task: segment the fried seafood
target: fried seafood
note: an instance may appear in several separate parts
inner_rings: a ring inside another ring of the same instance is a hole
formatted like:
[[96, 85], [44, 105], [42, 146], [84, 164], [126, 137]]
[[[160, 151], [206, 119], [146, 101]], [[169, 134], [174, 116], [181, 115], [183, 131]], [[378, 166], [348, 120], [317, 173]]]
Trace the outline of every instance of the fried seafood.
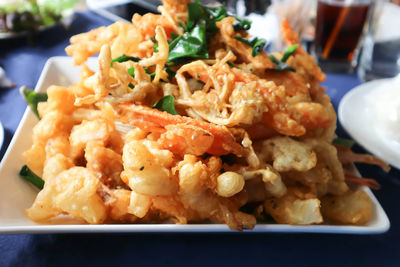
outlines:
[[107, 218], [105, 205], [101, 198], [96, 192], [100, 185], [100, 181], [94, 174], [94, 173], [83, 167], [72, 167], [63, 171], [47, 180], [43, 189], [38, 195], [32, 207], [27, 210], [28, 217], [35, 221], [40, 221], [54, 217], [63, 213], [67, 213], [76, 218], [78, 218], [92, 224], [105, 222], [103, 221]]
[[131, 105], [120, 105], [122, 122], [127, 123], [147, 131], [156, 132], [161, 132], [160, 141], [161, 145], [174, 152], [188, 154], [193, 146], [197, 149], [196, 154], [201, 151], [214, 155], [222, 155], [232, 153], [240, 157], [246, 153], [244, 147], [237, 143], [233, 135], [226, 127], [187, 117], [177, 115], [173, 115], [143, 106]]
[[342, 164], [359, 163], [364, 163], [374, 165], [381, 167], [383, 171], [387, 172], [390, 170], [390, 166], [388, 164], [376, 157], [368, 154], [358, 154], [354, 153], [351, 149], [345, 146], [336, 144], [335, 147], [337, 148], [338, 152], [338, 157], [340, 161]]
[[323, 218], [320, 211], [320, 200], [312, 197], [308, 198], [297, 192], [297, 189], [289, 188], [287, 193], [283, 197], [279, 198], [270, 198], [265, 201], [264, 206], [267, 212], [279, 223], [298, 224], [298, 225], [317, 224], [323, 222]]
[[233, 25], [235, 21], [235, 17], [226, 17], [217, 23], [217, 26], [220, 30], [222, 42], [231, 49], [247, 63], [252, 63], [252, 67], [256, 69], [260, 69], [265, 70], [263, 69], [274, 67], [272, 62], [265, 51], [263, 51], [255, 57], [251, 56], [252, 54], [252, 48], [234, 38], [237, 34], [235, 30]]
[[352, 224], [361, 225], [366, 223], [370, 220], [372, 211], [372, 205], [371, 200], [367, 194], [363, 191], [349, 191], [344, 194], [340, 196], [331, 196], [327, 195], [322, 198], [321, 211], [326, 217], [342, 224]]
[[[197, 2], [164, 0], [159, 10], [161, 14], [134, 15], [131, 23], [119, 22], [74, 36], [66, 51], [82, 69], [80, 82], [70, 87], [52, 86], [48, 88], [48, 100], [38, 105], [40, 120], [33, 130], [33, 146], [24, 154], [28, 167], [45, 181], [44, 187], [26, 213], [31, 220], [41, 222], [66, 214], [85, 223], [110, 223], [173, 222], [182, 224], [209, 221], [226, 224], [234, 230], [252, 229], [256, 224], [256, 218], [270, 216], [278, 223], [295, 224], [320, 224], [327, 220], [347, 224], [364, 224], [372, 217], [372, 206], [368, 195], [358, 190], [352, 191], [345, 182], [371, 184], [370, 180], [359, 180], [343, 170], [342, 164], [357, 161], [372, 162], [384, 166], [380, 161], [364, 156], [356, 156], [347, 150], [332, 145], [336, 124], [336, 114], [324, 89], [317, 83], [325, 80], [325, 76], [314, 60], [299, 44], [298, 37], [287, 21], [283, 22], [282, 33], [289, 47], [288, 51], [269, 54], [262, 49], [266, 41], [256, 38], [250, 39], [246, 31], [250, 26], [249, 22], [229, 15], [223, 7], [206, 7]], [[92, 71], [85, 64], [87, 58], [98, 53], [99, 71]]]

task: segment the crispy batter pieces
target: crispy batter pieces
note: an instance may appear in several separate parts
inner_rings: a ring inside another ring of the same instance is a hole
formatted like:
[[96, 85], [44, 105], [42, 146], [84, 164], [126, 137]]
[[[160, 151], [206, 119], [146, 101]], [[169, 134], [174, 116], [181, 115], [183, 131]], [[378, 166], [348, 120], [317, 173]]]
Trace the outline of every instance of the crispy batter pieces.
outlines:
[[[336, 126], [336, 115], [324, 88], [318, 85], [326, 77], [313, 59], [301, 46], [286, 62], [297, 71], [264, 71], [275, 67], [265, 50], [253, 58], [251, 48], [234, 37], [248, 38], [247, 33], [234, 30], [235, 17], [226, 17], [216, 23], [218, 30], [210, 41], [209, 58], [173, 64], [168, 63], [169, 43], [172, 33], [182, 35], [184, 31], [179, 23], [188, 21], [187, 5], [189, 0], [176, 1], [164, 0], [164, 5], [159, 8], [161, 14], [134, 15], [131, 23], [119, 22], [74, 36], [66, 51], [82, 69], [81, 81], [69, 88], [51, 85], [48, 90], [48, 101], [39, 105], [41, 119], [33, 131], [33, 145], [24, 155], [28, 166], [45, 180], [45, 186], [27, 212], [28, 217], [35, 221], [45, 221], [65, 213], [86, 223], [121, 222], [166, 222], [187, 223], [208, 220], [218, 223], [224, 223], [235, 230], [252, 229], [256, 223], [256, 215], [269, 214], [277, 223], [298, 224], [318, 224], [324, 222], [324, 218], [346, 224], [364, 224], [371, 218], [371, 207], [369, 196], [360, 191], [351, 191], [345, 181], [353, 178], [345, 173], [339, 159], [346, 163], [356, 158], [341, 148], [338, 159], [337, 149], [331, 144]], [[164, 95], [173, 95], [178, 116], [152, 108], [153, 104]], [[299, 44], [298, 37], [285, 19], [282, 26], [282, 33], [288, 45]], [[99, 71], [93, 72], [84, 63], [88, 57], [98, 53]], [[110, 62], [122, 54], [139, 57], [140, 61]], [[274, 57], [281, 58], [283, 53], [276, 52]], [[357, 160], [370, 161], [366, 156]], [[256, 211], [248, 211], [256, 205]], [[169, 77], [175, 71], [175, 77]]]

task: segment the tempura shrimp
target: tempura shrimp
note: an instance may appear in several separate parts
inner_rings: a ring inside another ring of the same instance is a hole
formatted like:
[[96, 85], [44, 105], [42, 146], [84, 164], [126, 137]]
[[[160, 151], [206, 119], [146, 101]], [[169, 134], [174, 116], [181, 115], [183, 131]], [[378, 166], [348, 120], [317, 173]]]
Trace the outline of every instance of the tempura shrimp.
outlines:
[[[204, 136], [204, 130], [209, 132], [213, 137], [213, 141], [207, 152], [212, 155], [222, 155], [232, 153], [238, 156], [244, 156], [246, 152], [245, 148], [238, 144], [232, 134], [226, 127], [187, 117], [178, 115], [173, 115], [154, 109], [148, 107], [131, 104], [122, 104], [119, 106], [121, 118], [120, 118], [122, 122], [127, 123], [145, 130], [159, 132], [165, 132], [168, 125], [174, 125], [181, 124], [195, 126], [188, 131], [193, 135], [195, 128], [200, 128], [203, 130], [197, 130], [197, 134]], [[170, 145], [166, 145], [167, 149]]]

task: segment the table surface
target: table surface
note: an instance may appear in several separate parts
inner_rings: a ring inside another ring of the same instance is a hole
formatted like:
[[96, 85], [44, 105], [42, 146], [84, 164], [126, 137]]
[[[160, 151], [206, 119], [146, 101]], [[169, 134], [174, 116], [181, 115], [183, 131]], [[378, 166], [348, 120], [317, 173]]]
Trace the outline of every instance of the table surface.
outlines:
[[[388, 174], [373, 166], [357, 165], [363, 177], [373, 177], [382, 185], [382, 189], [374, 193], [386, 212], [391, 222], [391, 229], [386, 233], [378, 235], [339, 235], [317, 234], [263, 234], [241, 233], [217, 234], [82, 234], [0, 235], [0, 266], [20, 265], [25, 266], [70, 266], [77, 263], [88, 265], [104, 265], [128, 263], [143, 265], [150, 265], [156, 263], [163, 265], [186, 265], [190, 264], [233, 265], [245, 264], [250, 265], [268, 264], [273, 265], [291, 264], [302, 265], [340, 264], [385, 265], [395, 265], [400, 263], [400, 208], [397, 202], [400, 191], [400, 172], [394, 168]], [[111, 24], [108, 20], [90, 12], [81, 12], [76, 14], [75, 19], [68, 30], [58, 27], [42, 32], [37, 36], [35, 46], [27, 45], [26, 39], [0, 40], [0, 64], [5, 70], [10, 79], [16, 83], [17, 87], [0, 91], [0, 119], [5, 129], [5, 140], [0, 153], [1, 160], [27, 106], [18, 93], [19, 86], [25, 85], [34, 88], [45, 63], [49, 57], [65, 55], [64, 49], [67, 45], [70, 36], [104, 25]], [[356, 76], [339, 74], [329, 74], [325, 85], [335, 107], [346, 92], [360, 83]], [[339, 124], [337, 132], [340, 137], [348, 137]], [[355, 146], [356, 151], [363, 152], [362, 148]]]

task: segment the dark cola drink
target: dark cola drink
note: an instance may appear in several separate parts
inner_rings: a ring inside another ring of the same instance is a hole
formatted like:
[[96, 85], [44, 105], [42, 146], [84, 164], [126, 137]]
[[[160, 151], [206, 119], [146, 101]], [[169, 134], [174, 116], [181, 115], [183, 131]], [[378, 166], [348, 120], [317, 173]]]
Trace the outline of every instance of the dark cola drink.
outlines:
[[316, 28], [314, 46], [314, 50], [319, 60], [322, 65], [332, 64], [333, 68], [341, 66], [345, 69], [354, 67], [355, 54], [361, 37], [371, 4], [371, 0], [367, 1], [323, 0], [319, 0], [317, 10]]

